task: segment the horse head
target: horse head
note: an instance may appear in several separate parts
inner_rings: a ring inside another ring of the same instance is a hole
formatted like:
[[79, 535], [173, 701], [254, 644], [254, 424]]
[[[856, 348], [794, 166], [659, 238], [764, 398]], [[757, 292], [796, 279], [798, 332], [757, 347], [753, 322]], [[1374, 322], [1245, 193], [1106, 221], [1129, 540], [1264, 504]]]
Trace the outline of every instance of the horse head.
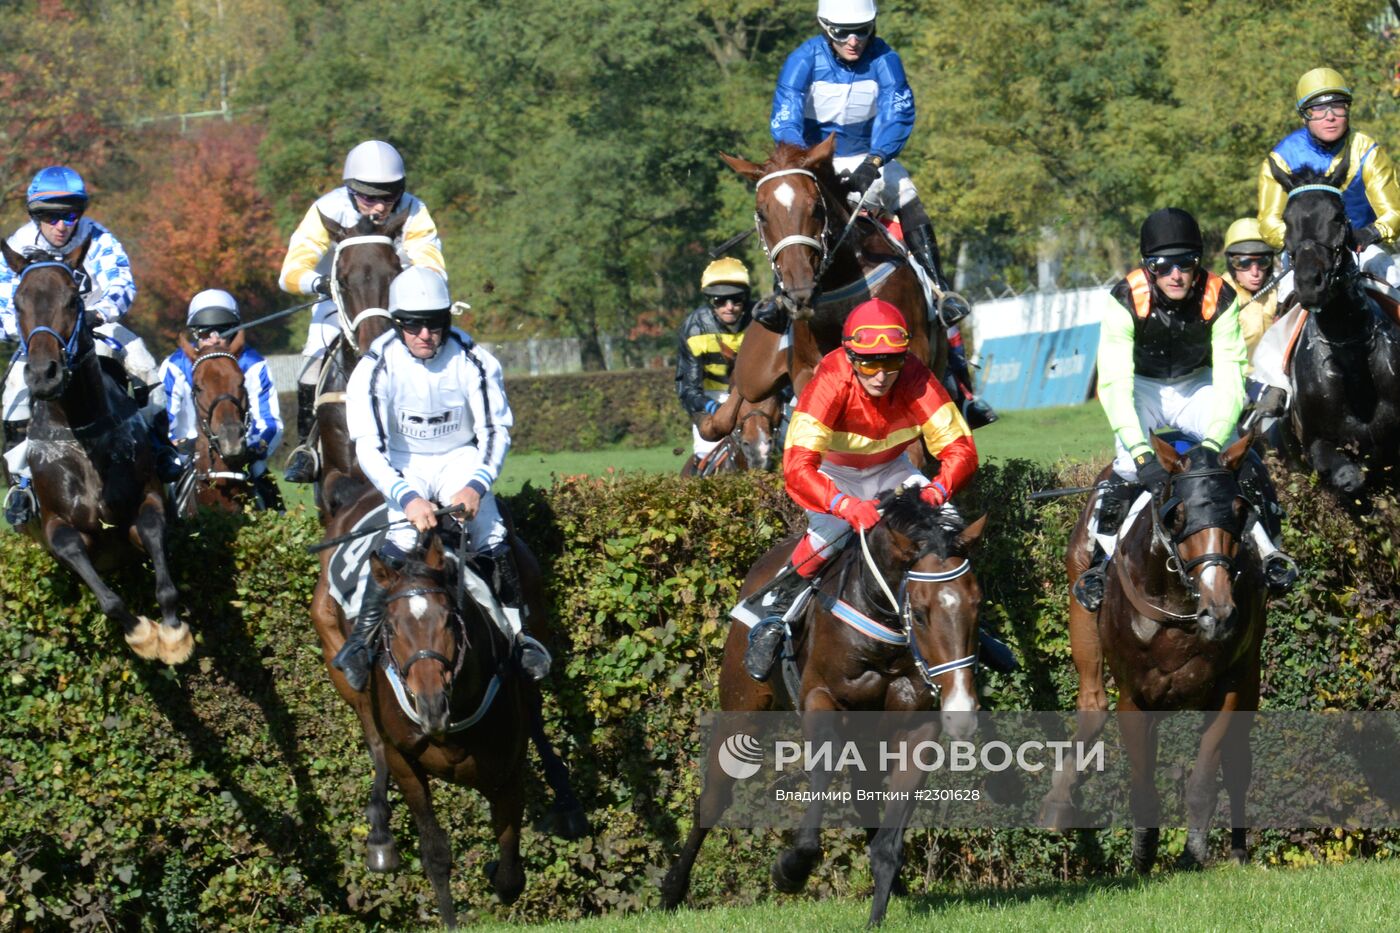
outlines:
[[446, 734], [450, 721], [454, 682], [470, 647], [462, 615], [453, 596], [456, 574], [449, 566], [440, 535], [431, 532], [420, 538], [419, 545], [408, 555], [371, 554], [370, 563], [375, 581], [388, 592], [384, 626], [387, 660], [404, 689], [406, 700], [427, 735], [438, 738]]
[[1239, 473], [1254, 438], [1253, 430], [1218, 454], [1200, 445], [1180, 456], [1172, 445], [1154, 435], [1152, 440], [1158, 460], [1171, 476], [1168, 483], [1153, 501], [1154, 536], [1167, 553], [1167, 565], [1196, 603], [1195, 619], [1200, 636], [1207, 641], [1223, 641], [1231, 637], [1240, 625], [1235, 603], [1234, 585], [1242, 568], [1237, 560], [1249, 508], [1239, 482]]
[[[245, 344], [244, 332], [239, 331], [226, 348], [216, 347], [200, 352], [193, 347], [184, 333], [180, 335], [179, 343], [182, 350], [192, 362], [192, 392], [199, 428], [208, 443], [211, 469], [239, 470], [252, 459], [247, 440], [251, 419], [251, 407], [242, 370], [237, 359]], [[222, 461], [222, 466], [215, 462], [216, 458]]]
[[776, 449], [775, 434], [782, 417], [782, 401], [777, 395], [758, 403], [742, 402], [739, 409], [737, 426], [734, 430], [737, 445], [748, 469], [765, 470], [770, 469], [770, 462]]
[[1295, 290], [1300, 304], [1315, 311], [1320, 310], [1339, 287], [1354, 281], [1357, 270], [1354, 249], [1354, 234], [1346, 215], [1338, 178], [1306, 170], [1289, 177], [1288, 198], [1283, 217], [1286, 228], [1285, 247], [1293, 266]]
[[[886, 569], [885, 577], [902, 577], [898, 594], [899, 614], [910, 639], [910, 649], [921, 676], [939, 699], [945, 735], [967, 738], [976, 728], [976, 716], [966, 715], [979, 709], [974, 674], [978, 651], [978, 612], [983, 592], [971, 570], [969, 553], [985, 531], [986, 515], [969, 525], [951, 509], [936, 509], [922, 500], [917, 488], [908, 488], [883, 499], [883, 518], [871, 538], [871, 549], [876, 565]], [[889, 604], [888, 596], [875, 598], [882, 604]]]
[[389, 285], [402, 268], [394, 243], [408, 217], [406, 210], [379, 227], [367, 216], [362, 216], [353, 227], [344, 227], [321, 213], [322, 223], [330, 235], [335, 251], [330, 275], [333, 299], [337, 308], [344, 334], [352, 336], [359, 355], [365, 353], [372, 342], [390, 327], [390, 318], [387, 310]]
[[45, 253], [26, 256], [0, 243], [6, 263], [18, 278], [13, 299], [22, 352], [27, 358], [25, 377], [29, 390], [36, 399], [55, 399], [66, 389], [73, 366], [93, 348], [91, 333], [85, 324], [85, 312], [79, 283], [84, 258], [91, 241], [89, 236], [67, 256]]
[[840, 187], [830, 163], [836, 142], [834, 133], [809, 150], [787, 143], [779, 144], [771, 157], [761, 165], [720, 152], [721, 157], [735, 172], [756, 184], [755, 222], [761, 244], [773, 268], [779, 298], [797, 317], [810, 317], [833, 234], [848, 217], [839, 195]]

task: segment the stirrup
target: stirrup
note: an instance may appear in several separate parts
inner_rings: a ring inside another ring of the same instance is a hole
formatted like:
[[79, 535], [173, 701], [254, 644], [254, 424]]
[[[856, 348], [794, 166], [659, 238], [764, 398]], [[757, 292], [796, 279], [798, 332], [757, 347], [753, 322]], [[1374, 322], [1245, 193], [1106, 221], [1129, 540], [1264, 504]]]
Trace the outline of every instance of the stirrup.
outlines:
[[1073, 586], [1072, 591], [1075, 599], [1087, 610], [1091, 612], [1098, 612], [1104, 598], [1105, 578], [1105, 562], [1100, 562], [1092, 566], [1082, 573]]
[[17, 530], [22, 528], [32, 521], [37, 510], [37, 504], [32, 489], [26, 480], [22, 479], [19, 483], [11, 487], [5, 498], [3, 509], [6, 521]]
[[522, 631], [516, 635], [515, 659], [521, 671], [534, 682], [538, 682], [548, 675], [552, 663], [552, 659], [547, 649], [533, 637]]
[[766, 682], [771, 677], [784, 636], [784, 624], [781, 616], [771, 616], [761, 621], [748, 632], [748, 644], [743, 661], [745, 669], [751, 678], [760, 683]]
[[284, 470], [284, 478], [288, 483], [305, 484], [314, 483], [320, 472], [319, 457], [314, 449], [302, 446], [298, 446], [291, 455]]
[[1290, 591], [1298, 579], [1300, 571], [1295, 561], [1288, 555], [1281, 551], [1274, 551], [1263, 560], [1263, 569], [1266, 584], [1271, 594], [1281, 595]]

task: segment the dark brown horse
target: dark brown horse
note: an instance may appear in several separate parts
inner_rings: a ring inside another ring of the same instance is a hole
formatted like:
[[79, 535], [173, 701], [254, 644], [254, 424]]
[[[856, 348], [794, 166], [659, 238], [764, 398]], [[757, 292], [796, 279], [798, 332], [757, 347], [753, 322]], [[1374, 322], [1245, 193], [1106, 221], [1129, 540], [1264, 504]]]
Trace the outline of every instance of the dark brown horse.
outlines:
[[[524, 887], [524, 871], [519, 858], [519, 833], [524, 805], [526, 741], [534, 743], [556, 798], [543, 828], [564, 838], [577, 839], [589, 833], [587, 819], [571, 787], [567, 768], [544, 735], [540, 691], [509, 664], [510, 646], [498, 628], [470, 597], [462, 597], [457, 560], [448, 561], [440, 535], [433, 533], [405, 566], [392, 566], [371, 555], [371, 573], [390, 593], [382, 636], [381, 657], [364, 692], [354, 692], [331, 662], [349, 632], [349, 621], [331, 592], [333, 550], [321, 551], [322, 572], [311, 603], [312, 618], [334, 686], [359, 717], [376, 773], [369, 804], [368, 868], [377, 872], [393, 871], [401, 862], [389, 828], [388, 777], [392, 774], [417, 822], [424, 870], [432, 883], [443, 922], [454, 926], [455, 912], [448, 883], [452, 860], [449, 842], [434, 814], [430, 798], [429, 777], [474, 787], [489, 800], [501, 858], [487, 867], [490, 880], [502, 903], [512, 903]], [[539, 564], [511, 529], [511, 539], [534, 631], [541, 631], [547, 618]], [[373, 488], [365, 488], [360, 496], [329, 519], [327, 534], [338, 537], [373, 516], [383, 500]]]
[[[137, 655], [175, 665], [188, 659], [195, 645], [188, 625], [178, 617], [178, 595], [164, 551], [165, 517], [163, 496], [145, 426], [132, 399], [100, 366], [76, 280], [89, 244], [85, 241], [63, 260], [25, 257], [0, 243], [6, 263], [18, 277], [13, 299], [22, 350], [27, 356], [25, 379], [33, 401], [28, 456], [39, 513], [27, 530], [90, 588], [105, 615], [122, 626], [125, 638]], [[156, 596], [162, 612], [161, 625], [132, 614], [98, 572], [143, 552], [150, 557], [156, 577]]]
[[[347, 430], [344, 391], [356, 363], [377, 337], [392, 325], [387, 309], [389, 285], [403, 267], [393, 244], [406, 219], [406, 214], [378, 228], [366, 216], [353, 228], [343, 227], [323, 215], [321, 220], [331, 237], [335, 253], [331, 273], [332, 299], [336, 302], [342, 333], [326, 351], [318, 384], [315, 431], [317, 435], [320, 466], [320, 483], [317, 489], [317, 501], [323, 523], [346, 502], [353, 498], [367, 481], [359, 469]], [[343, 479], [357, 480], [338, 492]]]
[[759, 237], [776, 277], [778, 299], [791, 313], [791, 344], [785, 351], [780, 348], [781, 337], [758, 322], [748, 326], [735, 369], [735, 387], [748, 400], [758, 402], [772, 394], [780, 384], [774, 359], [784, 360], [783, 371], [790, 375], [794, 393], [799, 395], [822, 356], [838, 347], [845, 318], [854, 306], [875, 296], [890, 302], [903, 312], [911, 329], [911, 351], [941, 377], [947, 360], [947, 332], [941, 325], [931, 327], [925, 292], [908, 258], [875, 220], [862, 216], [847, 236], [840, 238], [852, 215], [831, 164], [835, 135], [809, 149], [781, 143], [763, 165], [721, 153], [721, 157], [734, 171], [756, 184], [755, 218]]
[[[931, 509], [911, 490], [888, 500], [883, 519], [867, 536], [873, 567], [858, 546], [850, 547], [824, 574], [820, 594], [839, 599], [889, 630], [890, 641], [876, 640], [839, 619], [820, 598], [809, 601], [796, 654], [801, 681], [795, 705], [800, 711], [867, 710], [921, 711], [942, 708], [944, 733], [965, 736], [976, 723], [967, 713], [979, 709], [973, 671], [978, 655], [978, 612], [981, 594], [967, 554], [985, 530], [985, 516], [968, 526], [950, 512]], [[903, 863], [905, 832], [924, 773], [912, 770], [891, 775], [890, 792], [911, 791], [907, 804], [892, 803], [881, 830], [867, 830], [875, 887], [870, 920], [875, 925], [882, 920]], [[663, 907], [679, 907], [687, 893], [693, 864], [706, 835], [732, 801], [733, 782], [716, 763], [725, 735], [716, 735], [710, 749], [708, 769], [691, 830], [677, 859], [661, 884]], [[777, 682], [755, 682], [743, 669], [749, 629], [737, 623], [731, 625], [720, 674], [720, 707], [725, 711], [760, 711], [791, 707], [792, 700]], [[773, 883], [784, 892], [799, 892], [821, 857], [819, 834], [822, 807], [815, 803], [805, 814], [792, 846], [780, 854], [772, 868]], [[791, 538], [768, 552], [750, 570], [740, 594], [745, 597], [767, 583], [789, 558], [797, 539]], [[910, 734], [909, 742], [937, 740], [937, 726]], [[831, 773], [816, 772], [812, 788], [819, 800]], [[868, 827], [882, 825], [877, 811], [868, 808], [861, 813]]]
[[[1165, 490], [1124, 523], [1105, 581], [1105, 597], [1096, 617], [1071, 600], [1071, 645], [1080, 680], [1078, 741], [1092, 742], [1106, 724], [1108, 705], [1101, 672], [1105, 656], [1118, 689], [1119, 719], [1132, 774], [1131, 805], [1134, 819], [1133, 862], [1136, 871], [1148, 873], [1155, 862], [1160, 833], [1160, 805], [1154, 782], [1158, 719], [1141, 713], [1177, 710], [1219, 711], [1204, 731], [1187, 788], [1188, 836], [1182, 867], [1196, 867], [1207, 861], [1207, 833], [1216, 803], [1216, 775], [1222, 772], [1232, 815], [1231, 855], [1238, 863], [1247, 860], [1245, 806], [1252, 765], [1248, 737], [1251, 717], [1227, 714], [1258, 710], [1261, 648], [1266, 622], [1265, 585], [1257, 557], [1241, 544], [1249, 511], [1238, 479], [1254, 436], [1251, 432], [1217, 456], [1198, 446], [1184, 456], [1158, 437], [1152, 439], [1159, 460], [1172, 476]], [[1042, 821], [1054, 829], [1085, 825], [1073, 799], [1085, 774], [1060, 771], [1042, 806]], [[1087, 529], [1094, 503], [1090, 501], [1072, 535], [1066, 567], [1073, 582], [1088, 564], [1092, 551]]]
[[193, 515], [199, 505], [227, 512], [240, 512], [255, 500], [252, 479], [246, 470], [252, 460], [247, 440], [251, 414], [250, 404], [238, 355], [244, 348], [245, 335], [241, 331], [233, 337], [228, 348], [197, 351], [182, 332], [178, 345], [191, 362], [191, 395], [197, 427], [194, 451], [194, 494], [181, 503], [181, 514]]
[[757, 403], [749, 402], [736, 392], [732, 392], [715, 412], [702, 416], [696, 424], [697, 431], [705, 440], [718, 442], [717, 446], [700, 459], [690, 457], [682, 469], [682, 475], [703, 477], [726, 472], [739, 472], [750, 469], [769, 470], [781, 461], [782, 452], [777, 434], [782, 422], [782, 399], [776, 395]]

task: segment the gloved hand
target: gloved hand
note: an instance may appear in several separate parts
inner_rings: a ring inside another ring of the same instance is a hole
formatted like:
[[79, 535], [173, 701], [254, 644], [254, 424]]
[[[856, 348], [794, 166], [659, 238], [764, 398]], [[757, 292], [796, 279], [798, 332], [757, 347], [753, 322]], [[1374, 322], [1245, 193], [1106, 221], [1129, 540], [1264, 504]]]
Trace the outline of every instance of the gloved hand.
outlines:
[[947, 492], [941, 484], [935, 481], [924, 486], [920, 493], [920, 499], [932, 507], [936, 508], [940, 507], [946, 503], [948, 498]]
[[327, 298], [331, 297], [331, 288], [329, 279], [325, 276], [317, 276], [312, 285], [312, 289], [313, 293], [321, 296]]
[[1381, 238], [1380, 233], [1374, 224], [1369, 224], [1354, 231], [1355, 248], [1358, 252], [1373, 244], [1380, 242]]
[[862, 197], [880, 175], [880, 169], [868, 157], [847, 177], [847, 184], [848, 190]]
[[860, 531], [868, 530], [880, 522], [881, 517], [875, 500], [864, 500], [851, 496], [844, 496], [837, 503], [835, 514]]
[[1145, 453], [1135, 458], [1138, 480], [1155, 497], [1163, 491], [1170, 480], [1170, 475], [1153, 453]]

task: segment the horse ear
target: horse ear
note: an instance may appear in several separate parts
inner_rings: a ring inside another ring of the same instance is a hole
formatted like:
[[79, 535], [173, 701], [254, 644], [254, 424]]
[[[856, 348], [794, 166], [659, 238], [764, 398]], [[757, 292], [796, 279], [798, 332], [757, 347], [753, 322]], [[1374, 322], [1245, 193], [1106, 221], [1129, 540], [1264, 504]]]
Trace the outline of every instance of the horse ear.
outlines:
[[71, 252], [65, 257], [64, 262], [71, 268], [75, 270], [81, 270], [83, 266], [86, 253], [92, 241], [92, 236], [90, 232], [89, 235]]
[[178, 345], [188, 359], [193, 360], [197, 357], [197, 351], [190, 342], [186, 330], [180, 330], [177, 340]]
[[16, 274], [19, 273], [31, 262], [19, 252], [13, 249], [2, 239], [0, 239], [0, 251], [3, 251], [4, 258], [11, 271]]
[[330, 235], [333, 242], [339, 242], [348, 236], [348, 230], [321, 212], [318, 207], [317, 211], [324, 227]]
[[1256, 426], [1251, 425], [1249, 431], [1223, 451], [1220, 458], [1221, 465], [1232, 472], [1236, 471], [1240, 466], [1257, 436]]
[[957, 541], [958, 549], [966, 553], [977, 544], [985, 531], [989, 515], [984, 514], [965, 528], [959, 536]]
[[809, 149], [802, 160], [802, 166], [809, 169], [815, 166], [830, 162], [833, 154], [836, 141], [836, 135], [834, 131], [821, 142]]
[[239, 330], [233, 337], [229, 343], [229, 352], [237, 357], [246, 347], [246, 331]]
[[1182, 471], [1181, 460], [1173, 445], [1163, 440], [1160, 436], [1153, 434], [1150, 439], [1158, 460], [1169, 473], [1177, 473]]
[[397, 237], [408, 219], [409, 211], [405, 210], [394, 217], [382, 228], [378, 232], [393, 239]]
[[425, 562], [430, 569], [439, 570], [445, 565], [445, 554], [441, 536], [437, 534], [430, 534], [426, 545]]
[[369, 559], [371, 574], [375, 583], [387, 590], [392, 590], [396, 582], [395, 573], [379, 556], [377, 552], [371, 552]]
[[720, 156], [735, 172], [751, 181], [757, 182], [765, 174], [761, 166], [737, 156], [732, 156], [720, 151]]

